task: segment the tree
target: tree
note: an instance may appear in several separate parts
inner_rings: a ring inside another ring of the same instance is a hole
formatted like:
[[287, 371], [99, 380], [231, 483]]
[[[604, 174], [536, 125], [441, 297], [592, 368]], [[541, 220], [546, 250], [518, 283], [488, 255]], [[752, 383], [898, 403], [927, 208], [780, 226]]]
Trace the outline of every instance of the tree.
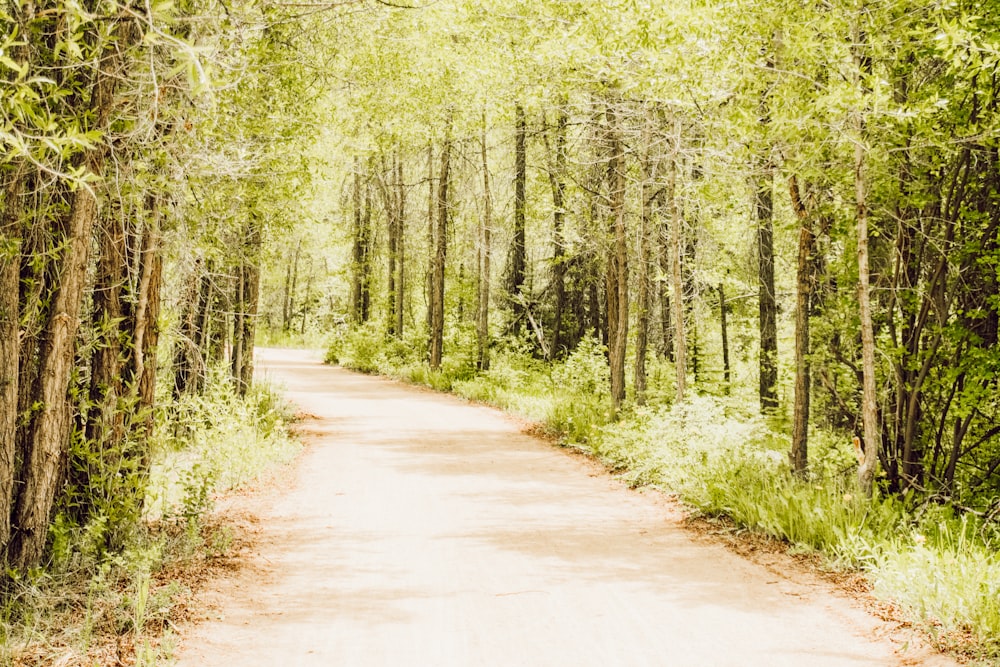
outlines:
[[434, 217], [433, 240], [434, 255], [432, 259], [430, 305], [430, 367], [435, 370], [440, 367], [443, 353], [443, 339], [445, 310], [444, 306], [445, 286], [445, 270], [447, 254], [447, 246], [451, 152], [452, 148], [451, 131], [452, 120], [448, 119], [440, 162], [440, 169], [437, 181], [438, 185], [436, 196], [436, 209]]

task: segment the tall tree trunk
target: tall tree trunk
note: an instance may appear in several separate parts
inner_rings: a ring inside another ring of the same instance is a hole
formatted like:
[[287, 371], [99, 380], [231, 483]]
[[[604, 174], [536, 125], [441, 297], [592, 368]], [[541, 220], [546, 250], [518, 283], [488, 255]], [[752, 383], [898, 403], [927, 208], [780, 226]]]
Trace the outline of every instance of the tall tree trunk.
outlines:
[[406, 191], [403, 176], [403, 164], [398, 152], [394, 155], [396, 196], [395, 200], [397, 205], [396, 218], [397, 224], [396, 233], [397, 237], [396, 248], [398, 271], [396, 285], [395, 311], [394, 316], [396, 321], [394, 331], [397, 338], [401, 339], [403, 335], [406, 292], [406, 272], [405, 267], [406, 251], [405, 231], [406, 211]]
[[[874, 328], [870, 296], [870, 270], [869, 266], [867, 180], [865, 164], [866, 158], [864, 142], [865, 132], [863, 110], [859, 109], [855, 111], [853, 122], [855, 135], [854, 171], [857, 236], [858, 272], [859, 276], [858, 293], [862, 355], [862, 417], [864, 440], [864, 455], [858, 470], [858, 479], [862, 491], [868, 495], [872, 493], [880, 443], [875, 372], [875, 349]], [[855, 22], [854, 42], [856, 46], [857, 84], [867, 93], [862, 76], [868, 74], [869, 61], [860, 51], [864, 46], [864, 33], [860, 24], [864, 10], [864, 0]]]
[[550, 156], [549, 178], [553, 202], [553, 278], [555, 294], [555, 303], [552, 350], [553, 356], [563, 353], [564, 343], [563, 321], [566, 304], [566, 289], [565, 282], [566, 270], [564, 228], [565, 212], [565, 183], [567, 156], [566, 151], [566, 134], [568, 119], [566, 108], [567, 100], [562, 97], [557, 114], [554, 142], [554, 155]]
[[671, 213], [671, 280], [673, 295], [674, 360], [676, 377], [676, 403], [684, 402], [686, 390], [687, 360], [683, 289], [682, 264], [684, 242], [683, 223], [680, 206], [677, 197], [677, 163], [680, 135], [678, 127], [676, 133], [673, 154], [670, 159], [670, 171], [668, 175], [667, 196]]
[[[395, 201], [397, 189], [382, 183], [383, 207], [386, 211], [387, 231], [387, 297], [386, 310], [387, 332], [389, 336], [396, 337], [396, 315], [398, 295], [397, 274], [398, 253], [401, 240], [398, 233], [398, 206]], [[394, 164], [391, 173], [395, 176]]]
[[450, 182], [451, 132], [451, 121], [449, 120], [442, 152], [437, 197], [437, 208], [431, 294], [432, 311], [430, 353], [430, 368], [436, 370], [441, 366], [443, 351], [445, 273], [447, 246], [448, 206], [448, 191]]
[[616, 413], [625, 399], [625, 361], [628, 330], [628, 246], [625, 216], [625, 158], [616, 111], [610, 108], [607, 112], [608, 124], [608, 139], [610, 154], [608, 166], [609, 200], [609, 217], [610, 227], [608, 236], [611, 246], [607, 266], [606, 288], [611, 395], [614, 409]]
[[140, 255], [140, 270], [136, 308], [134, 312], [132, 337], [134, 348], [132, 359], [132, 376], [136, 381], [137, 409], [142, 417], [142, 440], [146, 445], [143, 451], [143, 473], [149, 470], [149, 440], [153, 437], [154, 421], [155, 389], [157, 370], [157, 352], [159, 336], [159, 321], [161, 305], [162, 261], [159, 225], [160, 210], [156, 198], [151, 196], [147, 203], [148, 221], [144, 229]]
[[83, 491], [72, 509], [77, 518], [84, 524], [93, 510], [92, 502], [99, 487], [113, 483], [113, 477], [109, 479], [105, 470], [120, 466], [124, 453], [122, 447], [125, 435], [125, 415], [118, 405], [125, 393], [122, 362], [129, 350], [123, 349], [122, 343], [128, 340], [126, 314], [123, 308], [123, 287], [128, 279], [126, 272], [130, 264], [128, 254], [126, 224], [117, 206], [107, 206], [98, 225], [97, 242], [98, 253], [93, 287], [91, 291], [92, 305], [91, 321], [94, 327], [95, 339], [90, 361], [89, 399], [85, 413], [84, 435], [95, 451], [83, 457], [74, 457], [70, 462], [70, 483]]
[[514, 226], [512, 245], [511, 274], [511, 289], [510, 294], [514, 305], [516, 326], [519, 330], [524, 325], [526, 306], [522, 293], [525, 280], [526, 255], [526, 120], [523, 107], [519, 102], [515, 107], [515, 173]]
[[14, 500], [15, 489], [19, 364], [20, 352], [19, 337], [19, 268], [20, 260], [22, 195], [23, 169], [14, 169], [7, 177], [0, 194], [3, 198], [0, 202], [0, 554], [4, 553], [11, 534], [11, 516]]
[[354, 166], [352, 199], [353, 199], [352, 259], [351, 266], [351, 316], [354, 324], [361, 324], [367, 321], [367, 310], [368, 290], [367, 280], [368, 258], [368, 225], [370, 221], [370, 196], [367, 186], [363, 181], [361, 157], [355, 157]]
[[427, 154], [427, 182], [428, 186], [427, 201], [427, 260], [426, 295], [427, 311], [426, 315], [428, 342], [428, 358], [430, 360], [434, 326], [434, 271], [436, 247], [435, 236], [435, 225], [436, 201], [434, 151], [433, 142], [429, 142]]
[[637, 404], [644, 405], [646, 401], [647, 378], [646, 361], [652, 305], [651, 283], [650, 276], [652, 269], [652, 230], [655, 226], [656, 207], [659, 189], [656, 181], [658, 177], [657, 163], [651, 154], [652, 134], [649, 120], [647, 120], [643, 141], [646, 147], [642, 162], [643, 171], [641, 189], [641, 224], [639, 236], [639, 253], [638, 288], [634, 376], [635, 396]]
[[360, 322], [368, 322], [371, 317], [371, 302], [373, 251], [372, 218], [372, 192], [370, 182], [366, 182], [365, 187], [364, 210], [361, 243], [361, 263], [360, 267], [361, 279]]
[[[759, 400], [762, 414], [773, 412], [778, 406], [777, 388], [778, 374], [777, 330], [777, 308], [774, 272], [773, 223], [773, 179], [774, 167], [767, 130], [770, 123], [770, 90], [766, 89], [761, 94], [759, 102], [759, 127], [763, 136], [762, 151], [753, 181], [754, 197], [757, 225], [759, 304], [759, 335], [760, 341], [759, 364]], [[771, 49], [765, 67], [771, 79], [776, 66], [777, 55], [780, 51], [782, 38], [779, 31], [772, 35]]]
[[259, 297], [259, 261], [262, 241], [261, 232], [258, 221], [252, 217], [256, 214], [251, 213], [251, 220], [246, 224], [245, 241], [237, 278], [238, 285], [233, 336], [232, 376], [238, 392], [241, 396], [246, 394], [252, 383], [254, 366], [253, 361], [254, 343]]
[[[199, 257], [195, 262], [181, 305], [179, 336], [175, 346], [174, 361], [174, 396], [178, 397], [184, 393], [201, 391], [205, 372], [205, 364], [201, 346], [207, 319], [206, 311], [207, 307], [205, 295], [206, 278], [203, 260]], [[234, 346], [234, 355], [240, 352]], [[237, 311], [234, 315], [238, 319], [240, 315]], [[238, 294], [236, 302], [241, 302]]]
[[294, 315], [295, 307], [295, 298], [297, 283], [299, 262], [302, 242], [300, 238], [296, 243], [296, 247], [289, 260], [286, 277], [283, 311], [283, 318], [282, 327], [283, 331], [288, 332], [291, 327], [291, 322]]
[[731, 378], [731, 373], [729, 343], [728, 333], [727, 316], [728, 307], [723, 283], [719, 283], [717, 290], [719, 297], [721, 338], [723, 359], [723, 370], [724, 392], [727, 396], [730, 392]]
[[480, 141], [484, 194], [482, 223], [480, 236], [481, 242], [479, 253], [479, 276], [477, 308], [477, 368], [481, 371], [489, 370], [490, 363], [489, 308], [490, 302], [491, 262], [491, 246], [493, 206], [490, 182], [486, 140], [486, 119], [484, 111], [483, 126]]
[[[22, 460], [23, 479], [13, 507], [13, 533], [7, 549], [8, 563], [18, 568], [32, 567], [42, 559], [51, 516], [71, 433], [71, 413], [67, 395], [75, 359], [76, 338], [86, 285], [93, 230], [97, 215], [97, 196], [93, 188], [80, 186], [71, 194], [68, 216], [53, 226], [63, 233], [65, 244], [59, 261], [54, 293], [47, 319], [41, 333], [37, 359], [37, 371], [30, 390], [30, 401], [35, 409], [24, 429]], [[80, 107], [81, 116], [89, 115], [84, 130], [103, 132], [109, 128], [119, 81], [126, 78], [125, 53], [139, 36], [137, 26], [130, 20], [110, 18], [106, 24], [116, 36], [106, 44], [97, 64], [90, 89], [89, 111]], [[101, 144], [84, 152], [78, 164], [89, 175], [99, 177], [103, 174], [107, 148]]]
[[811, 369], [809, 360], [810, 348], [810, 323], [815, 245], [815, 239], [811, 217], [800, 195], [797, 179], [794, 175], [789, 178], [790, 195], [793, 208], [800, 222], [796, 283], [795, 354], [795, 375], [792, 444], [790, 458], [793, 472], [802, 478], [806, 475], [808, 466], [808, 429], [810, 409]]
[[672, 219], [668, 216], [661, 216], [657, 231], [659, 240], [658, 257], [660, 273], [664, 278], [658, 281], [661, 338], [660, 339], [660, 355], [672, 362], [675, 362], [674, 351], [674, 336], [672, 318], [672, 306], [670, 296], [670, 288], [671, 282], [668, 276], [672, 276]]
[[[97, 197], [90, 188], [80, 187], [73, 193], [67, 228], [67, 243], [62, 260], [58, 286], [50, 314], [42, 335], [39, 362], [39, 373], [32, 393], [39, 406], [26, 429], [22, 486], [14, 508], [14, 533], [8, 549], [8, 562], [19, 568], [32, 566], [40, 561], [44, 549], [61, 467], [65, 460], [71, 423], [70, 406], [66, 398], [75, 357], [75, 343], [86, 282], [92, 235], [97, 213]], [[101, 174], [104, 158], [102, 150], [89, 154], [88, 172]]]
[[759, 394], [761, 412], [770, 412], [777, 407], [777, 311], [774, 278], [773, 223], [773, 172], [769, 163], [762, 167], [755, 183], [755, 203], [757, 222], [758, 260], [760, 353], [759, 358]]

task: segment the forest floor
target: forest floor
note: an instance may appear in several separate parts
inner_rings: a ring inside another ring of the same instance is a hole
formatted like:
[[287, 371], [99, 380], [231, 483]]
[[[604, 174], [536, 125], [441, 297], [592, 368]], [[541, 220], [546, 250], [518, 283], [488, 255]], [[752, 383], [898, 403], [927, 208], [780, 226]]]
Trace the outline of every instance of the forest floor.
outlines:
[[219, 511], [241, 518], [252, 539], [237, 568], [208, 583], [200, 594], [205, 620], [184, 628], [177, 657], [180, 666], [276, 665], [415, 666], [527, 665], [532, 666], [769, 666], [956, 665], [926, 646], [906, 625], [872, 613], [870, 597], [831, 582], [806, 562], [776, 550], [739, 547], [686, 520], [683, 508], [658, 491], [630, 490], [593, 461], [526, 433], [525, 426], [497, 411], [439, 393], [323, 365], [315, 352], [259, 349], [259, 372], [284, 386], [305, 417], [298, 427], [308, 447], [293, 467], [262, 490], [230, 497]]

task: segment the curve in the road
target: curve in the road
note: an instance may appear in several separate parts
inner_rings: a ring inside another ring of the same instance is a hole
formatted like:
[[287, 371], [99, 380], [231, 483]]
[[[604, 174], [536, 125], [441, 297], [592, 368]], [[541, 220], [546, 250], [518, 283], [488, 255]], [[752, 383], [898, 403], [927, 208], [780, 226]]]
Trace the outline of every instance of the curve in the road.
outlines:
[[182, 643], [179, 665], [454, 666], [500, 665], [602, 667], [749, 665], [808, 667], [953, 663], [928, 651], [902, 648], [888, 638], [886, 626], [823, 585], [783, 578], [716, 545], [693, 539], [681, 526], [679, 511], [657, 494], [630, 491], [585, 460], [522, 433], [515, 423], [496, 411], [443, 395], [326, 366], [308, 352], [261, 350], [258, 363], [264, 375], [287, 386], [287, 396], [313, 417], [304, 426], [310, 446], [297, 464], [291, 485], [280, 493], [245, 500], [260, 519], [262, 537], [253, 566], [216, 585], [223, 600], [213, 619], [193, 629]]

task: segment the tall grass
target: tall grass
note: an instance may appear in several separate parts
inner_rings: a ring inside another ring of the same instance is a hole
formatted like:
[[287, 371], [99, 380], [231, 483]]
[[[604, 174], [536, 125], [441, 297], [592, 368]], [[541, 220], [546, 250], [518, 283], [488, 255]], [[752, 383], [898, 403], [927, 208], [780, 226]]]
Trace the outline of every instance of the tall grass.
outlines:
[[374, 331], [360, 330], [346, 334], [332, 346], [328, 359], [367, 372], [377, 372], [479, 400], [541, 423], [568, 445], [588, 451], [632, 485], [652, 485], [674, 494], [698, 513], [726, 517], [739, 526], [784, 540], [798, 550], [820, 553], [829, 567], [862, 571], [872, 583], [875, 594], [897, 604], [945, 644], [986, 660], [985, 664], [1000, 664], [1000, 531], [995, 524], [915, 496], [863, 498], [856, 488], [853, 446], [845, 436], [816, 429], [810, 434], [811, 474], [805, 481], [792, 475], [787, 459], [790, 443], [784, 425], [769, 421], [737, 399], [694, 395], [679, 406], [664, 402], [665, 388], [653, 386], [650, 393], [661, 400], [655, 407], [629, 407], [613, 421], [607, 393], [607, 365], [602, 346], [587, 340], [564, 360], [545, 364], [516, 348], [496, 350], [490, 370], [479, 374], [461, 352], [445, 360], [440, 370], [431, 372], [414, 351], [422, 348], [419, 340], [384, 345]]
[[171, 625], [190, 593], [184, 579], [164, 575], [198, 569], [227, 549], [230, 537], [226, 531], [207, 528], [203, 521], [220, 491], [243, 484], [274, 463], [291, 459], [299, 448], [286, 429], [291, 414], [274, 388], [257, 384], [245, 399], [236, 395], [221, 369], [210, 373], [204, 394], [168, 403], [157, 419], [157, 434], [145, 501], [145, 516], [121, 549], [106, 549], [106, 517], [98, 516], [82, 527], [60, 514], [50, 528], [49, 559], [44, 567], [28, 572], [10, 573], [0, 593], [0, 665], [57, 664], [69, 667], [114, 664], [157, 665], [168, 661], [172, 648]]

